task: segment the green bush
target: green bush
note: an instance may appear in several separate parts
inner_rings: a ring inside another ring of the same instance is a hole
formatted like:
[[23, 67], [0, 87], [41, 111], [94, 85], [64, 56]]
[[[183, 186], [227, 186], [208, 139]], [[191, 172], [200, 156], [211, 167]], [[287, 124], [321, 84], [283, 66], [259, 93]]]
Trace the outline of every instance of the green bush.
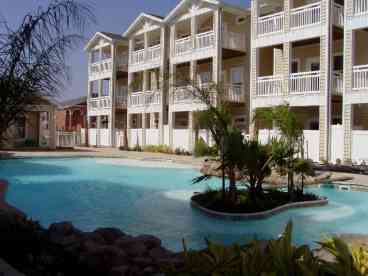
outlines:
[[363, 276], [368, 275], [368, 250], [362, 248], [350, 247], [340, 239], [336, 238], [320, 243], [321, 247], [335, 257], [335, 262], [329, 262], [314, 255], [313, 251], [307, 246], [295, 246], [292, 242], [292, 223], [289, 223], [284, 232], [278, 239], [267, 241], [254, 241], [244, 247], [237, 244], [229, 246], [225, 246], [208, 241], [206, 250], [200, 251], [188, 251], [184, 241], [184, 264], [181, 266], [167, 266], [161, 269], [166, 276], [264, 276], [341, 276], [345, 275], [354, 276]]
[[211, 147], [202, 139], [204, 138], [200, 138], [196, 141], [194, 149], [194, 155], [195, 157], [212, 156], [216, 155], [217, 151], [215, 147]]
[[35, 148], [33, 147], [38, 147], [38, 145], [37, 141], [30, 139], [26, 139], [24, 142], [24, 146], [26, 147]]
[[146, 145], [143, 150], [143, 151], [148, 152], [159, 153], [172, 154], [172, 151], [169, 146], [165, 145]]

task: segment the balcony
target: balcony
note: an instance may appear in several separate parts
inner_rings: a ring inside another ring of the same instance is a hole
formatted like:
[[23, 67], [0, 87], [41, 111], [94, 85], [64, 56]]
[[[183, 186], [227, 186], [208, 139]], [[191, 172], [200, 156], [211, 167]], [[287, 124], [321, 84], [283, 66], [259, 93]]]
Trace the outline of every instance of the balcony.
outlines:
[[263, 16], [258, 19], [257, 28], [258, 35], [261, 36], [279, 33], [284, 31], [285, 15], [284, 11], [279, 13], [271, 14], [272, 15]]
[[125, 71], [127, 71], [128, 67], [129, 60], [128, 55], [122, 55], [117, 58], [117, 66], [118, 70]]
[[160, 105], [161, 99], [161, 92], [159, 91], [148, 91], [146, 92], [134, 92], [130, 95], [129, 96], [129, 103], [128, 103], [130, 108], [145, 107], [153, 105]]
[[360, 15], [368, 13], [368, 0], [352, 0], [354, 1], [353, 5], [353, 9], [354, 15]]
[[245, 101], [245, 89], [243, 85], [225, 85], [225, 98], [228, 102], [235, 103], [244, 103]]
[[160, 61], [161, 57], [161, 45], [157, 45], [155, 46], [149, 47], [146, 52], [144, 49], [132, 52], [131, 57], [131, 64], [134, 65], [140, 65], [152, 62], [159, 61]]
[[259, 97], [276, 96], [281, 96], [283, 93], [283, 77], [281, 76], [266, 76], [264, 77], [258, 77], [257, 84], [257, 94], [255, 94]]
[[198, 50], [202, 50], [211, 48], [215, 46], [215, 34], [212, 30], [208, 32], [202, 33], [196, 35], [194, 41], [192, 36], [186, 37], [175, 41], [175, 56], [179, 56], [197, 51]]
[[292, 9], [290, 13], [291, 18], [290, 19], [291, 29], [300, 29], [305, 27], [308, 26], [319, 24], [321, 21], [321, 3], [319, 2]]
[[363, 90], [368, 89], [368, 65], [361, 65], [359, 66], [354, 66], [353, 69], [353, 90]]
[[90, 64], [89, 72], [90, 76], [98, 77], [99, 76], [107, 73], [111, 73], [113, 68], [113, 62], [112, 58], [108, 58], [110, 59], [107, 59]]
[[111, 97], [107, 96], [105, 97], [91, 98], [88, 102], [88, 112], [89, 116], [95, 116], [104, 115], [108, 115], [110, 108], [111, 110], [112, 104]]
[[308, 72], [294, 73], [290, 75], [289, 82], [289, 90], [290, 94], [303, 94], [318, 93], [320, 90], [320, 71], [311, 71], [313, 72]]

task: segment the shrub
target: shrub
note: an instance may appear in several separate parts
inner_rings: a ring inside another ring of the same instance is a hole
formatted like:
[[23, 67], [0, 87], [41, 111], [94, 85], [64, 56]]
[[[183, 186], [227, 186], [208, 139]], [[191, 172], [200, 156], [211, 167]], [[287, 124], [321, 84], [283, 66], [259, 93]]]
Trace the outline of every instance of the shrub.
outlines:
[[207, 145], [207, 143], [202, 139], [204, 138], [200, 138], [196, 141], [194, 149], [194, 155], [195, 157], [212, 156], [216, 155], [216, 151], [215, 147], [211, 147]]
[[37, 141], [30, 139], [26, 139], [24, 142], [24, 146], [27, 147], [32, 147], [30, 148], [38, 147], [38, 145]]
[[184, 155], [188, 156], [192, 154], [186, 150], [182, 148], [176, 148], [174, 152], [176, 155]]
[[169, 146], [165, 145], [146, 145], [143, 150], [146, 152], [160, 153], [171, 154], [172, 154], [172, 151]]

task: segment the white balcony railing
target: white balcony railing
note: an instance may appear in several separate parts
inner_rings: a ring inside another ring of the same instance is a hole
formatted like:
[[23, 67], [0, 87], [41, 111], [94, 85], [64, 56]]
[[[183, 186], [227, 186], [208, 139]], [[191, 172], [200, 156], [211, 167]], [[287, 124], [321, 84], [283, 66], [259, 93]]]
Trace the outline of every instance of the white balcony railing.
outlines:
[[260, 97], [267, 96], [281, 96], [282, 94], [283, 80], [282, 76], [267, 76], [265, 77], [259, 77], [257, 81], [257, 96], [262, 96]]
[[195, 44], [196, 49], [201, 49], [213, 47], [215, 44], [215, 33], [212, 31], [208, 31], [210, 32], [201, 33], [196, 35], [196, 46]]
[[334, 3], [333, 6], [333, 21], [334, 25], [339, 26], [343, 26], [344, 24], [344, 6], [340, 5], [341, 4]]
[[357, 15], [368, 13], [368, 0], [351, 0], [353, 1], [354, 9], [354, 14]]
[[353, 89], [356, 90], [368, 89], [368, 65], [362, 65], [360, 66], [354, 66], [353, 69]]
[[132, 52], [131, 57], [131, 62], [133, 65], [140, 64], [144, 63], [145, 59], [145, 50], [143, 49], [141, 50], [140, 50]]
[[296, 8], [292, 9], [291, 12], [291, 28], [293, 29], [297, 29], [312, 25], [319, 24], [321, 21], [321, 3], [319, 2], [315, 3]]
[[195, 35], [195, 39], [193, 44], [193, 39], [192, 37], [188, 37], [176, 40], [175, 43], [175, 55], [178, 56], [192, 52], [195, 50], [201, 50], [210, 48], [214, 46], [215, 44], [215, 34], [212, 30], [208, 32], [202, 33]]
[[341, 95], [343, 93], [344, 85], [343, 76], [343, 72], [341, 71], [334, 71], [332, 76], [333, 88], [333, 93]]
[[309, 72], [305, 72], [297, 73], [290, 74], [289, 83], [289, 88], [290, 94], [299, 94], [314, 93], [318, 93], [320, 90], [320, 71], [313, 71]]
[[161, 58], [161, 45], [155, 45], [157, 46], [153, 46], [149, 48], [148, 47], [147, 54], [147, 61], [152, 61], [157, 60]]
[[132, 107], [138, 107], [150, 105], [156, 105], [160, 104], [161, 93], [158, 91], [151, 92], [153, 91], [149, 91], [147, 92], [135, 92], [130, 95], [129, 96], [129, 106]]
[[81, 143], [78, 143], [78, 134], [75, 132], [71, 132], [57, 131], [56, 134], [56, 146], [59, 148], [72, 148], [76, 146]]
[[103, 97], [95, 98], [90, 99], [88, 103], [88, 107], [89, 111], [94, 111], [94, 112], [103, 110], [108, 109], [110, 109], [112, 105], [111, 104], [111, 99], [108, 95], [107, 97]]
[[259, 36], [260, 36], [277, 33], [282, 32], [284, 29], [285, 13], [283, 12], [279, 12], [281, 13], [270, 14], [272, 15], [263, 16], [258, 19], [257, 30]]
[[106, 73], [112, 72], [113, 66], [113, 62], [111, 58], [109, 59], [104, 60], [91, 64], [90, 67], [90, 75], [98, 75]]
[[244, 86], [242, 85], [236, 85], [232, 84], [234, 85], [225, 85], [225, 94], [227, 101], [234, 103], [241, 103], [245, 102], [245, 93]]
[[193, 49], [193, 42], [192, 37], [187, 37], [185, 38], [179, 39], [175, 41], [175, 55], [178, 56], [180, 55], [185, 54], [192, 51]]
[[240, 50], [245, 50], [246, 48], [245, 34], [236, 32], [226, 31], [223, 34], [223, 46], [224, 48]]

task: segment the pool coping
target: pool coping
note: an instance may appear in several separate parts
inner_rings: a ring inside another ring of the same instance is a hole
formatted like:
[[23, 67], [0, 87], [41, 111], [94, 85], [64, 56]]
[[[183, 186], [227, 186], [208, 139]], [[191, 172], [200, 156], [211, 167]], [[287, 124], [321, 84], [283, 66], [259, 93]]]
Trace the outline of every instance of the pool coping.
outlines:
[[249, 220], [264, 219], [280, 213], [287, 210], [297, 208], [301, 208], [316, 207], [328, 205], [329, 201], [327, 197], [321, 197], [321, 199], [312, 201], [307, 201], [291, 203], [280, 206], [273, 209], [261, 212], [245, 214], [241, 213], [230, 213], [215, 211], [211, 210], [200, 205], [200, 204], [193, 200], [193, 196], [191, 199], [191, 206], [196, 209], [211, 217], [213, 217], [228, 220]]

